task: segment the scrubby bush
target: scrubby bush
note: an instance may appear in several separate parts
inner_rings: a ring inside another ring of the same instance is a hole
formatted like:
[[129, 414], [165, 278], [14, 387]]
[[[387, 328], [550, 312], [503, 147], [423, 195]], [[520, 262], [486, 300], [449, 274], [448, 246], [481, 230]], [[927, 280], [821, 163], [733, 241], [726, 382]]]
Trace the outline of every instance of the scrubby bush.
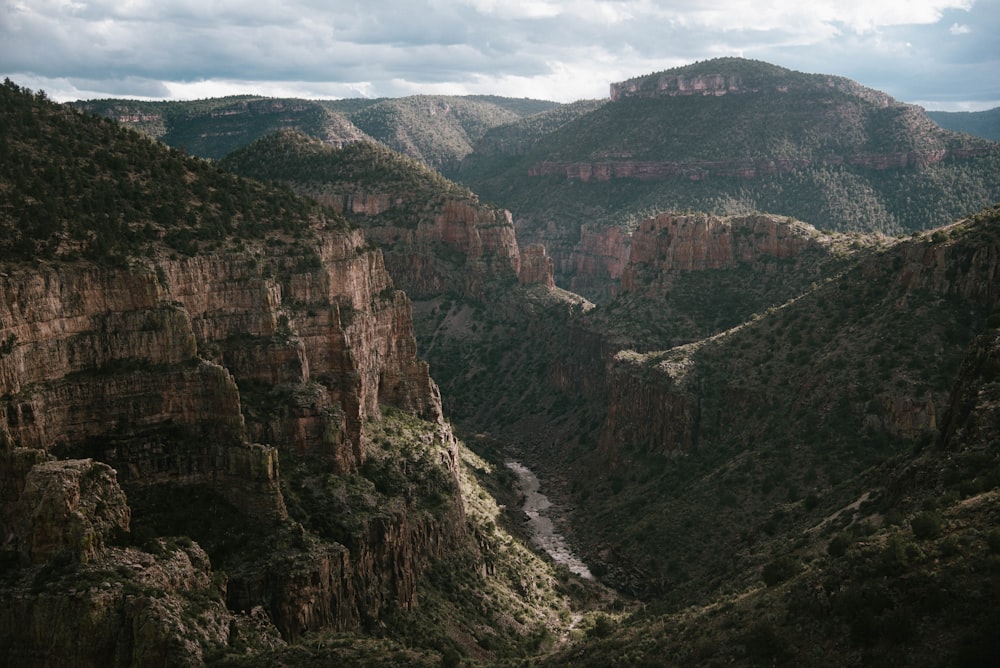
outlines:
[[782, 555], [769, 562], [763, 567], [762, 576], [764, 583], [769, 587], [779, 584], [795, 576], [801, 569], [801, 563], [796, 559], [788, 555]]
[[923, 540], [927, 540], [935, 538], [941, 534], [942, 522], [940, 515], [933, 511], [923, 511], [912, 518], [910, 521], [911, 528], [916, 538]]

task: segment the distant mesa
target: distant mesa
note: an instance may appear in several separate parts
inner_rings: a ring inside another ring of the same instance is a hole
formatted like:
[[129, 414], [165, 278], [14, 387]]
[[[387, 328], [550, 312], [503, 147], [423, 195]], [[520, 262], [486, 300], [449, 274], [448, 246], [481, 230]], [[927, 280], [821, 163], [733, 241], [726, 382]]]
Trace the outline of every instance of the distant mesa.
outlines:
[[849, 79], [837, 76], [802, 73], [762, 62], [737, 58], [718, 58], [610, 84], [610, 95], [612, 102], [630, 98], [647, 98], [689, 96], [721, 96], [729, 94], [786, 93], [796, 90], [838, 90], [847, 94], [863, 98], [880, 106], [887, 106], [896, 102], [887, 94], [864, 87]]

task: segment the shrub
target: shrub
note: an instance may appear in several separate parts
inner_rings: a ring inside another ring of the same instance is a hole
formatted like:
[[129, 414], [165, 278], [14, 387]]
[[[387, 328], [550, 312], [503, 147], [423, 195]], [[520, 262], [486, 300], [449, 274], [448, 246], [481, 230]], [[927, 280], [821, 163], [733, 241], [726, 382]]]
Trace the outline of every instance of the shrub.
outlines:
[[758, 622], [747, 631], [742, 640], [747, 657], [754, 663], [771, 665], [783, 663], [788, 660], [790, 654], [787, 641], [782, 637], [772, 625], [765, 622]]
[[828, 554], [833, 557], [840, 557], [844, 555], [852, 542], [851, 537], [845, 533], [839, 533], [831, 539], [827, 547]]
[[986, 538], [990, 551], [996, 554], [1000, 554], [1000, 529], [993, 529], [987, 534]]
[[795, 576], [801, 569], [801, 565], [797, 559], [788, 555], [782, 555], [771, 561], [763, 567], [762, 576], [764, 583], [769, 587], [779, 584]]
[[916, 538], [923, 540], [933, 539], [937, 537], [941, 534], [942, 524], [942, 519], [936, 512], [930, 511], [923, 511], [915, 516], [910, 520], [911, 528]]

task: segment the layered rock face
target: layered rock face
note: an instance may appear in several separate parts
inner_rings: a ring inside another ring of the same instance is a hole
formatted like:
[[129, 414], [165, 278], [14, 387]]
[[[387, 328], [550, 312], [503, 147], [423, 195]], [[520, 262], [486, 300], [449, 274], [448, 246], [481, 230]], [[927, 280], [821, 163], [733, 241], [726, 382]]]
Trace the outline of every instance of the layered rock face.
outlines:
[[[642, 355], [621, 351], [593, 374], [607, 379], [607, 417], [600, 436], [600, 446], [612, 461], [621, 456], [620, 448], [634, 446], [649, 452], [687, 451], [699, 445], [704, 427], [702, 395], [706, 387], [717, 394], [712, 412], [713, 432], [738, 434], [742, 424], [755, 424], [758, 403], [766, 400], [741, 378], [701, 377], [697, 348], [714, 344], [703, 342], [661, 353]], [[837, 291], [848, 295], [860, 283], [872, 286], [869, 301], [858, 307], [868, 311], [916, 306], [927, 311], [944, 300], [965, 305], [958, 309], [974, 328], [978, 314], [988, 313], [1000, 303], [1000, 250], [995, 239], [995, 222], [976, 225], [966, 222], [937, 233], [935, 242], [928, 238], [904, 242], [883, 253], [873, 253], [862, 260], [850, 278], [841, 278]], [[766, 217], [747, 219], [753, 234], [735, 235], [733, 229], [704, 220], [695, 226], [666, 216], [643, 224], [645, 240], [633, 237], [633, 268], [647, 264], [658, 269], [650, 274], [668, 276], [669, 272], [722, 269], [739, 262], [757, 263], [768, 258], [790, 259], [822, 241]], [[870, 384], [870, 400], [858, 403], [848, 419], [859, 432], [882, 433], [913, 441], [937, 432], [942, 423], [942, 393], [887, 380]], [[825, 376], [837, 371], [823, 366], [820, 347], [810, 349], [818, 356], [809, 373], [816, 375], [796, 383], [800, 395], [788, 409], [794, 411], [800, 400], [811, 406], [841, 396], [836, 389], [823, 389]], [[633, 286], [627, 269], [623, 278], [624, 289], [649, 288], [649, 283]], [[761, 345], [747, 341], [722, 349], [738, 355], [741, 345]], [[928, 341], [944, 345], [939, 333], [930, 333]], [[833, 309], [830, 298], [818, 296], [819, 303]], [[714, 363], [738, 369], [734, 359]], [[838, 336], [846, 336], [858, 326], [849, 324]], [[943, 422], [946, 433], [955, 420], [952, 416]], [[949, 336], [961, 338], [969, 333], [955, 331]], [[947, 414], [963, 411], [955, 404]]]
[[411, 202], [409, 197], [394, 194], [362, 192], [349, 192], [337, 197], [327, 199], [335, 208], [362, 218], [359, 222], [370, 240], [384, 249], [387, 269], [397, 283], [412, 299], [422, 299], [453, 291], [473, 298], [482, 296], [485, 285], [491, 281], [516, 279], [520, 268], [520, 257], [511, 212], [480, 204], [474, 199], [464, 200], [448, 199], [423, 211], [428, 204]]
[[561, 177], [571, 181], [590, 182], [605, 182], [624, 179], [643, 181], [662, 181], [672, 179], [699, 181], [714, 177], [750, 179], [786, 174], [812, 167], [835, 167], [844, 166], [859, 167], [876, 171], [913, 168], [924, 168], [952, 159], [964, 160], [989, 154], [987, 147], [961, 147], [956, 149], [941, 148], [883, 153], [868, 152], [829, 156], [817, 159], [786, 159], [769, 157], [750, 160], [693, 160], [681, 162], [623, 160], [587, 162], [565, 162], [542, 161], [529, 168], [528, 175], [534, 177]]
[[518, 276], [519, 282], [526, 285], [541, 284], [551, 288], [555, 287], [553, 269], [553, 260], [546, 255], [544, 244], [529, 244], [520, 254], [521, 264]]
[[[128, 532], [130, 513], [121, 486], [131, 494], [154, 486], [211, 488], [253, 521], [276, 527], [287, 524], [287, 512], [279, 486], [278, 448], [327, 462], [328, 471], [350, 474], [366, 459], [364, 423], [379, 418], [382, 405], [393, 405], [436, 424], [456, 491], [453, 505], [441, 518], [409, 513], [404, 506], [346, 547], [331, 543], [272, 552], [259, 569], [234, 572], [230, 603], [238, 610], [262, 607], [288, 638], [321, 627], [351, 628], [376, 617], [391, 599], [406, 607], [416, 603], [415, 581], [428, 560], [452, 546], [464, 530], [453, 438], [441, 419], [440, 397], [424, 363], [417, 359], [409, 298], [393, 287], [379, 252], [367, 246], [360, 230], [295, 245], [279, 243], [186, 258], [135, 261], [130, 268], [104, 269], [85, 264], [9, 270], [0, 280], [0, 383], [0, 502], [4, 550], [18, 555], [24, 564], [44, 564], [59, 558], [81, 563], [110, 559], [105, 540]], [[93, 459], [53, 460], [53, 456], [86, 457]]]
[[625, 355], [618, 355], [611, 363], [608, 371], [609, 391], [608, 413], [598, 440], [598, 448], [612, 465], [617, 464], [627, 450], [637, 449], [646, 454], [691, 453], [698, 445], [700, 413], [700, 401], [696, 395], [679, 387], [675, 377], [667, 367], [657, 367], [651, 370], [638, 367]]
[[700, 215], [692, 216], [662, 214], [642, 222], [632, 235], [628, 264], [621, 272], [622, 292], [630, 292], [650, 288], [650, 276], [654, 282], [669, 282], [676, 272], [684, 272], [731, 269], [741, 264], [754, 264], [766, 258], [778, 260], [792, 258], [811, 245], [819, 245], [819, 235], [809, 226], [799, 222], [763, 215], [727, 218]]
[[[125, 480], [193, 479], [241, 467], [210, 448], [234, 448], [249, 456], [245, 469], [273, 479], [266, 450], [247, 447], [247, 430], [273, 443], [313, 449], [321, 444], [312, 436], [334, 430], [338, 441], [325, 443], [326, 455], [345, 472], [363, 463], [361, 422], [378, 414], [379, 401], [395, 404], [435, 420], [440, 415], [439, 398], [425, 365], [416, 359], [408, 300], [391, 285], [378, 252], [365, 250], [362, 236], [357, 232], [291, 252], [271, 249], [158, 261], [123, 271], [61, 266], [46, 272], [9, 273], [2, 281], [1, 336], [15, 343], [0, 361], [4, 400], [0, 406], [3, 440], [10, 445], [60, 451], [102, 437], [115, 442], [112, 456]], [[315, 382], [324, 389], [314, 394], [313, 411], [262, 424], [244, 419], [238, 386], [309, 386]], [[155, 431], [166, 426], [190, 436], [193, 448], [182, 461], [157, 462]]]

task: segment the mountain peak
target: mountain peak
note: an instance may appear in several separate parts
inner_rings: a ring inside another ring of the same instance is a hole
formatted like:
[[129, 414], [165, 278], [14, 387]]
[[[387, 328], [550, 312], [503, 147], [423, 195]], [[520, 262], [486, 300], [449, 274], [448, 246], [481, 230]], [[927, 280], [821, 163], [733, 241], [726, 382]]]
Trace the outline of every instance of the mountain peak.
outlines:
[[793, 90], [836, 91], [864, 99], [879, 106], [899, 104], [885, 93], [867, 88], [850, 79], [831, 75], [802, 73], [762, 61], [733, 57], [725, 57], [703, 61], [611, 84], [610, 96], [613, 101], [629, 98], [692, 96], [720, 96], [729, 94], [786, 93]]

